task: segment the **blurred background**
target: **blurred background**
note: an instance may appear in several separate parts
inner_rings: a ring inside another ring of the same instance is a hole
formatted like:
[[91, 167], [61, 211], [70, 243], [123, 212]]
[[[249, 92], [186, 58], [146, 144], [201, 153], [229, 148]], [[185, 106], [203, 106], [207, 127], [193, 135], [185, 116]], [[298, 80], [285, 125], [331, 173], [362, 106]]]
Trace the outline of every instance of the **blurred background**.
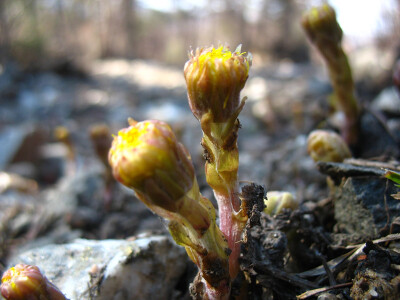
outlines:
[[[89, 63], [93, 60], [114, 57], [134, 59], [148, 59], [175, 65], [181, 65], [186, 61], [188, 50], [192, 47], [223, 44], [227, 44], [234, 48], [239, 44], [243, 44], [245, 51], [251, 51], [255, 57], [265, 60], [288, 58], [296, 62], [309, 60], [309, 47], [299, 24], [302, 12], [311, 5], [321, 3], [321, 1], [301, 0], [251, 0], [247, 1], [231, 0], [167, 0], [163, 1], [127, 0], [3, 0], [0, 4], [0, 52], [2, 65], [11, 60], [25, 67], [38, 69], [49, 68], [68, 62], [78, 66]], [[395, 48], [399, 43], [399, 0], [355, 0], [351, 1], [339, 0], [329, 1], [337, 10], [339, 21], [351, 42], [347, 41], [349, 47], [359, 47], [371, 42], [387, 51], [388, 47]]]

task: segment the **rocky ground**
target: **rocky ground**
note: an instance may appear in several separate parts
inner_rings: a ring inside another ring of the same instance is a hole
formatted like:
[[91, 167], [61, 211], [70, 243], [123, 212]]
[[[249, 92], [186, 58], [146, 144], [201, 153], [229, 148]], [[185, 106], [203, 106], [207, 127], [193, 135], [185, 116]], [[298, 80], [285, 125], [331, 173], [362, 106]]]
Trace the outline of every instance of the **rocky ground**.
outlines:
[[[11, 65], [4, 68], [0, 80], [0, 170], [0, 268], [0, 274], [9, 265], [20, 262], [36, 264], [72, 299], [188, 299], [188, 286], [196, 272], [183, 250], [168, 240], [164, 223], [135, 198], [132, 192], [106, 178], [106, 168], [96, 154], [89, 133], [95, 124], [106, 124], [113, 133], [126, 126], [128, 116], [137, 120], [158, 119], [168, 122], [192, 155], [202, 193], [211, 199], [213, 195], [204, 178], [200, 126], [189, 110], [182, 70], [144, 61], [109, 60], [96, 62], [84, 72], [65, 66], [54, 71], [26, 73]], [[367, 78], [358, 86], [365, 110], [361, 142], [354, 159], [342, 164], [315, 164], [306, 153], [307, 133], [316, 128], [332, 127], [328, 99], [331, 89], [323, 68], [310, 65], [283, 62], [254, 67], [242, 95], [249, 98], [239, 119], [242, 125], [239, 134], [240, 167], [239, 174], [242, 186], [254, 181], [268, 190], [291, 191], [301, 208], [272, 217], [262, 213], [260, 223], [249, 228], [247, 244], [243, 246], [242, 269], [247, 273], [253, 299], [291, 299], [300, 294], [302, 298], [339, 299], [398, 299], [399, 250], [398, 241], [400, 204], [392, 195], [399, 189], [382, 176], [382, 170], [388, 168], [399, 171], [400, 97], [389, 80], [373, 81]], [[58, 125], [67, 128], [70, 134], [68, 142], [55, 138], [54, 132]]]

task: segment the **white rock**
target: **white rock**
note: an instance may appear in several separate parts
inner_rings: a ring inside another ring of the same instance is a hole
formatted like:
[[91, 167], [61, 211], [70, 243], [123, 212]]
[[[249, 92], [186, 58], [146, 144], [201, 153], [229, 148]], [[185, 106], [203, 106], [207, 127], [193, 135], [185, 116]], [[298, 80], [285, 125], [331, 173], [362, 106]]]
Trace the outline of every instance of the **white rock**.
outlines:
[[69, 244], [59, 245], [51, 245], [21, 253], [10, 260], [10, 266], [20, 263], [38, 266], [47, 277], [53, 283], [65, 294], [67, 298], [73, 300], [94, 299], [98, 300], [125, 299], [167, 299], [171, 298], [174, 287], [185, 271], [188, 259], [183, 247], [178, 246], [166, 236], [151, 236], [139, 238], [133, 241], [119, 240], [100, 240], [102, 241], [78, 239]]

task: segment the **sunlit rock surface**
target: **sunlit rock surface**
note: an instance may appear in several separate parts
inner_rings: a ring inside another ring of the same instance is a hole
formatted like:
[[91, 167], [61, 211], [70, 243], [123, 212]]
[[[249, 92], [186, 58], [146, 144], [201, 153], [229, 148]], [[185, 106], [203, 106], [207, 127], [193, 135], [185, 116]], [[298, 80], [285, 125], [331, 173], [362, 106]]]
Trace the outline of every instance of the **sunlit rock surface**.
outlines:
[[170, 299], [177, 283], [186, 270], [186, 265], [188, 261], [184, 248], [178, 246], [165, 236], [144, 236], [132, 241], [120, 240], [105, 240], [101, 241], [78, 239], [69, 244], [59, 245], [50, 245], [21, 253], [11, 259], [10, 264], [24, 263], [38, 266], [53, 283], [71, 300], [98, 299]]

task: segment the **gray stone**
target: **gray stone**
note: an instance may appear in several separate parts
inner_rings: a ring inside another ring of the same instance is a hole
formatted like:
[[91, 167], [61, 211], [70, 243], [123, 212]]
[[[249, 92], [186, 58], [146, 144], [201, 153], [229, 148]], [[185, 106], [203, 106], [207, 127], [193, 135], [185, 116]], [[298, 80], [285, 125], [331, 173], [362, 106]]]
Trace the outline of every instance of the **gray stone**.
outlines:
[[400, 202], [390, 195], [397, 193], [398, 189], [393, 182], [387, 179], [382, 176], [384, 172], [383, 167], [368, 165], [363, 166], [344, 163], [319, 163], [318, 166], [321, 172], [329, 175], [333, 182], [330, 186], [335, 208], [335, 218], [337, 222], [336, 227], [337, 232], [343, 233], [349, 235], [343, 239], [351, 242], [358, 242], [379, 237], [390, 232], [395, 233], [390, 227], [396, 217], [400, 215]]
[[395, 114], [400, 114], [400, 98], [398, 93], [395, 88], [396, 87], [391, 87], [384, 89], [374, 100], [372, 104], [372, 108], [385, 112]]
[[11, 258], [10, 265], [22, 263], [38, 266], [47, 277], [53, 283], [71, 300], [92, 299], [100, 300], [123, 299], [171, 299], [175, 286], [185, 271], [188, 259], [183, 247], [179, 247], [166, 236], [143, 236], [133, 241], [119, 240], [100, 240], [102, 241], [78, 239], [69, 244], [59, 245], [50, 245], [25, 252]]
[[379, 168], [371, 166], [354, 165], [347, 163], [325, 162], [318, 162], [317, 165], [318, 170], [322, 173], [328, 175], [338, 184], [339, 184], [343, 177], [371, 176], [383, 176], [385, 172], [383, 168]]

